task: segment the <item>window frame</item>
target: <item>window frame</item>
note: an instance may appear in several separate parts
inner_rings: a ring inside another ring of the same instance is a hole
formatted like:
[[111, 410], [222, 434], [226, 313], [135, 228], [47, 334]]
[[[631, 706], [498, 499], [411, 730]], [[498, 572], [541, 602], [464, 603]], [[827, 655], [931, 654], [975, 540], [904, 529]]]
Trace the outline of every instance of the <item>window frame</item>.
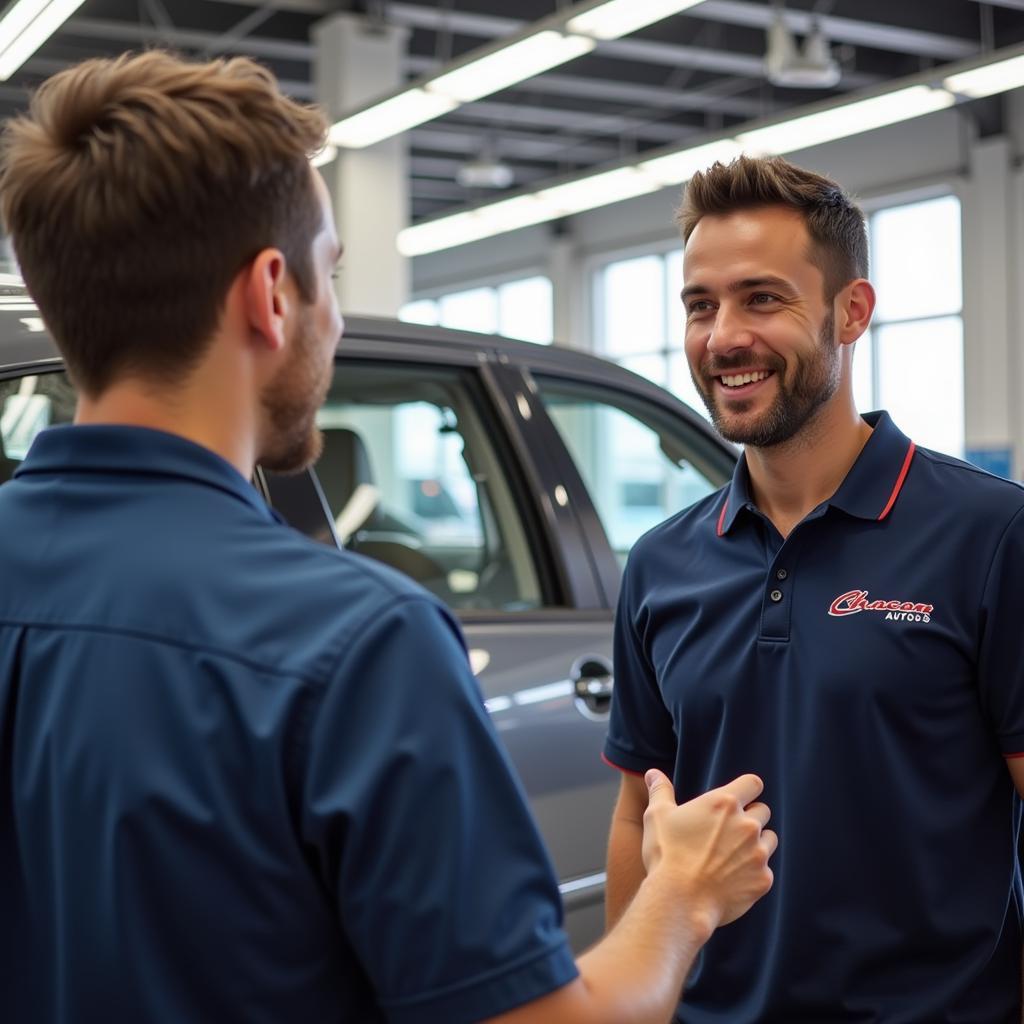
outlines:
[[541, 411], [556, 474], [567, 490], [570, 506], [574, 509], [584, 535], [609, 608], [615, 608], [621, 583], [622, 567], [588, 489], [542, 399], [542, 387], [536, 383], [538, 378], [564, 382], [576, 389], [589, 389], [597, 401], [602, 401], [643, 422], [629, 407], [640, 405], [650, 412], [650, 421], [674, 430], [681, 419], [693, 433], [694, 448], [698, 456], [693, 462], [702, 473], [705, 465], [719, 470], [726, 485], [738, 458], [737, 449], [717, 436], [700, 416], [676, 396], [645, 378], [633, 375], [633, 380], [623, 380], [617, 375], [630, 372], [618, 366], [614, 375], [597, 363], [594, 372], [566, 372], [565, 368], [537, 361], [524, 368], [524, 375]]

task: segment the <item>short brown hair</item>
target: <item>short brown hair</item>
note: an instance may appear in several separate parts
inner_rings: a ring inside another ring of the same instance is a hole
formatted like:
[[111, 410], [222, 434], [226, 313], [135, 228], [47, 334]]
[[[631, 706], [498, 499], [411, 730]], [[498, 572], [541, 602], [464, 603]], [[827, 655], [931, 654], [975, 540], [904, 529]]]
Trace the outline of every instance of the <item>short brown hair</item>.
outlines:
[[0, 213], [10, 232], [24, 280], [63, 353], [73, 379], [86, 394], [98, 395], [125, 371], [169, 383], [180, 379], [200, 358], [217, 325], [231, 280], [265, 247], [281, 248], [303, 298], [311, 302], [317, 292], [310, 247], [323, 217], [307, 157], [322, 146], [327, 124], [321, 113], [285, 98], [270, 72], [246, 58], [192, 64], [162, 51], [89, 61], [56, 74], [34, 94], [28, 114], [7, 122], [0, 144]]
[[755, 158], [743, 155], [727, 164], [717, 162], [707, 170], [695, 173], [686, 186], [677, 218], [686, 242], [703, 216], [727, 214], [737, 210], [768, 206], [785, 206], [802, 214], [811, 240], [810, 258], [824, 274], [826, 298], [830, 300], [847, 282], [868, 274], [868, 245], [863, 214], [850, 197], [834, 180], [796, 166], [780, 157]]

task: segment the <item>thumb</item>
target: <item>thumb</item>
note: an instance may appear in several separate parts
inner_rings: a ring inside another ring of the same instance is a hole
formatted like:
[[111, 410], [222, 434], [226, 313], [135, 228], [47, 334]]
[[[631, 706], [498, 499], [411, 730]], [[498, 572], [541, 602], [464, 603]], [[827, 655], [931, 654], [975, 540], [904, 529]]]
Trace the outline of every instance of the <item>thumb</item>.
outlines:
[[664, 773], [656, 769], [650, 769], [644, 776], [648, 789], [650, 803], [657, 801], [665, 802], [670, 801], [675, 805], [674, 789], [670, 780]]

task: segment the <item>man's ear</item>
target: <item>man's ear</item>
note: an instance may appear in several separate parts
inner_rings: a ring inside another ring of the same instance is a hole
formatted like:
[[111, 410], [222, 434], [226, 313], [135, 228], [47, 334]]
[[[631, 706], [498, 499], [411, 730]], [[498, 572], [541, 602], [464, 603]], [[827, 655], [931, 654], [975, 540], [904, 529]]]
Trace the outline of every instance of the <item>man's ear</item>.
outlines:
[[861, 337], [868, 328], [876, 305], [876, 298], [873, 286], [866, 279], [860, 278], [849, 283], [837, 296], [836, 320], [837, 336], [841, 344], [851, 344]]
[[269, 248], [261, 251], [247, 267], [243, 293], [247, 320], [252, 336], [274, 351], [284, 348], [286, 340], [285, 324], [290, 311], [290, 299], [285, 287], [287, 266], [285, 257], [280, 250]]

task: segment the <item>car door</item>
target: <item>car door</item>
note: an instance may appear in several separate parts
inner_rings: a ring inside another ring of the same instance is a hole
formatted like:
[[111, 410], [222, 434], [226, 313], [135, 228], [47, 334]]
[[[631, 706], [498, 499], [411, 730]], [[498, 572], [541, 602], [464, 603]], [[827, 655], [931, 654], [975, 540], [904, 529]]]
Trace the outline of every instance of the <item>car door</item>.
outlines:
[[[342, 546], [401, 570], [444, 601], [460, 620], [488, 710], [523, 785], [556, 867], [565, 900], [567, 929], [576, 950], [598, 939], [603, 929], [603, 864], [616, 778], [600, 761], [608, 703], [611, 622], [607, 598], [596, 579], [589, 548], [567, 493], [531, 424], [533, 414], [543, 415], [535, 396], [514, 387], [522, 380], [487, 349], [361, 339], [349, 330], [331, 389], [318, 417], [326, 445], [312, 479], [265, 478], [272, 502], [299, 526], [316, 535], [316, 515], [308, 509], [317, 486], [329, 511], [328, 529]], [[320, 539], [332, 542], [320, 523]]]

